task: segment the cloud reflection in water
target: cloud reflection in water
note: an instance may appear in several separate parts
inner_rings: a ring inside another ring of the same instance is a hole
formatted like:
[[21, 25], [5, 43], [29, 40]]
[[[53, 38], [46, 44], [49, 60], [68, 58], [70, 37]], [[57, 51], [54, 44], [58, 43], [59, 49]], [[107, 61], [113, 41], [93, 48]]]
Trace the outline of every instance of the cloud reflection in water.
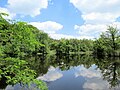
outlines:
[[75, 72], [75, 77], [82, 76], [88, 78], [92, 78], [96, 77], [100, 78], [101, 76], [100, 70], [99, 69], [95, 70], [96, 66], [94, 65], [93, 65], [88, 69], [86, 68], [82, 65], [79, 67], [74, 68], [78, 71]]
[[109, 83], [108, 82], [103, 80], [102, 77], [101, 71], [98, 69], [96, 69], [96, 65], [93, 65], [89, 68], [88, 69], [86, 68], [82, 65], [81, 66], [74, 68], [76, 69], [75, 76], [75, 77], [79, 77], [80, 76], [84, 77], [86, 81], [83, 86], [84, 90], [109, 90]]
[[50, 67], [48, 70], [47, 74], [43, 75], [44, 76], [40, 76], [36, 79], [47, 81], [47, 82], [54, 81], [62, 77], [63, 75], [63, 74], [59, 72], [58, 68], [53, 68], [55, 67], [51, 66]]

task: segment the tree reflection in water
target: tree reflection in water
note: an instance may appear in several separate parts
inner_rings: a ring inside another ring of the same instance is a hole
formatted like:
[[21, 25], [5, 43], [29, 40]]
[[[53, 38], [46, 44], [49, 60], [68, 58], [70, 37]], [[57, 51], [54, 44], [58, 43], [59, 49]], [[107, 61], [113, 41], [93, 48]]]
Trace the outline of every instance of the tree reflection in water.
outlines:
[[60, 55], [62, 56], [58, 55], [56, 56], [44, 55], [46, 56], [42, 56], [38, 57], [39, 56], [29, 58], [30, 63], [32, 68], [33, 69], [37, 71], [38, 75], [41, 75], [46, 74], [50, 66], [57, 67], [59, 67], [62, 71], [67, 70], [68, 70], [72, 67], [76, 67], [77, 66], [82, 65], [86, 68], [89, 68], [94, 64], [100, 69], [103, 76], [103, 79], [108, 81], [111, 86], [111, 88], [116, 86], [120, 84], [120, 58], [101, 58], [103, 59], [99, 58], [99, 59], [92, 56], [86, 55]]
[[96, 69], [99, 69], [102, 76], [103, 80], [107, 81], [110, 85], [109, 89], [110, 88], [112, 88], [118, 86], [120, 83], [120, 58], [101, 58], [103, 59], [99, 58], [96, 58], [92, 56], [86, 55], [45, 55], [37, 56], [26, 57], [25, 59], [29, 61], [29, 66], [37, 72], [38, 76], [41, 76], [46, 74], [51, 66], [55, 68], [59, 68], [62, 71], [66, 71], [72, 68], [72, 67], [76, 67], [81, 65], [85, 67], [86, 69], [90, 69], [89, 68], [93, 66], [91, 65], [96, 65]]
[[107, 58], [101, 59], [97, 59], [93, 60], [97, 63], [96, 64], [101, 71], [103, 75], [103, 79], [108, 81], [111, 86], [111, 88], [116, 86], [120, 84], [120, 58], [115, 57], [113, 58]]

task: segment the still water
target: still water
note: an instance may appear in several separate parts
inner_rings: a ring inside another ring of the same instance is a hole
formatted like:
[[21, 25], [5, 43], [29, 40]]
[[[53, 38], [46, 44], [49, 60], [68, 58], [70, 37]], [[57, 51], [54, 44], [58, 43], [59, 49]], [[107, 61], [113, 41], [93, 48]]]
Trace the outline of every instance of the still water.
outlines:
[[[94, 58], [91, 56], [86, 55], [82, 55], [60, 56], [50, 56], [46, 55], [48, 56], [40, 56], [29, 57], [29, 59], [27, 59], [30, 63], [31, 64], [31, 68], [35, 70], [38, 74], [38, 75], [37, 79], [45, 81], [47, 83], [48, 87], [49, 90], [120, 90], [120, 59], [118, 58], [103, 58], [97, 59], [99, 58]], [[13, 87], [9, 85], [7, 86], [5, 90], [33, 90], [33, 86], [29, 89], [21, 87], [20, 86], [19, 84]], [[34, 90], [36, 90], [35, 87]]]

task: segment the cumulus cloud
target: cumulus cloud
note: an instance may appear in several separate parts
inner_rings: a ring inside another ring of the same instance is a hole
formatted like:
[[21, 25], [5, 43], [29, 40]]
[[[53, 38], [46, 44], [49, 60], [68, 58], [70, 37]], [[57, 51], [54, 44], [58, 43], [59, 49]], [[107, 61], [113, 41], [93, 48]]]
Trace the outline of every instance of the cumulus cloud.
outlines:
[[[93, 37], [84, 35], [85, 36], [81, 35], [83, 36], [75, 36], [64, 34], [59, 34], [56, 32], [62, 29], [63, 29], [63, 25], [60, 24], [56, 22], [52, 21], [47, 21], [45, 22], [32, 22], [28, 23], [36, 27], [40, 30], [42, 30], [47, 33], [48, 33], [48, 34], [51, 38], [59, 40], [59, 39], [63, 38], [67, 39], [71, 39], [75, 38], [80, 39], [86, 38], [89, 39], [93, 39]], [[80, 26], [76, 25], [75, 28], [76, 29], [80, 29]]]
[[52, 34], [57, 33], [55, 32], [63, 28], [63, 25], [60, 24], [56, 22], [51, 21], [47, 21], [45, 22], [32, 22], [28, 23], [36, 27], [40, 30], [42, 30], [47, 33], [50, 34]]
[[9, 15], [10, 16], [2, 16], [7, 19], [11, 19], [15, 17], [17, 15], [15, 13], [11, 13], [7, 8], [4, 8], [0, 7], [0, 13], [5, 13]]
[[100, 78], [101, 76], [100, 70], [95, 70], [95, 66], [93, 65], [88, 69], [87, 69], [83, 66], [77, 68], [77, 72], [75, 72], [75, 77], [82, 76], [86, 78], [96, 78], [94, 77]]
[[70, 0], [70, 4], [71, 3], [79, 10], [84, 14], [94, 12], [107, 13], [105, 12], [115, 13], [119, 13], [120, 5], [120, 1], [118, 0], [106, 0], [108, 1], [102, 0], [97, 0], [97, 3], [96, 0]]
[[97, 25], [93, 24], [86, 24], [79, 26], [80, 25], [76, 25], [75, 24], [74, 29], [79, 31], [77, 32], [80, 34], [81, 38], [82, 36], [91, 37], [91, 39], [93, 39], [99, 36], [100, 33], [106, 31], [107, 30], [107, 26], [103, 24], [95, 24]]
[[117, 26], [120, 27], [119, 24], [120, 26], [119, 22], [116, 22], [118, 20], [116, 19], [120, 17], [120, 11], [119, 13], [120, 7], [120, 0], [106, 0], [108, 1], [102, 0], [97, 0], [97, 3], [96, 0], [70, 0], [70, 4], [71, 3], [82, 13], [82, 17], [84, 21], [84, 24], [80, 26], [76, 25], [75, 25], [74, 29], [77, 29], [80, 35], [83, 36], [94, 36], [95, 38], [99, 36], [98, 35], [102, 32], [106, 30], [106, 26], [111, 24], [115, 24], [117, 23]]
[[49, 34], [50, 37], [54, 39], [57, 39], [58, 40], [62, 38], [69, 39], [94, 39], [94, 37], [90, 36], [82, 36], [84, 35], [80, 36], [76, 36], [64, 34], [60, 34], [54, 33], [56, 34]]
[[7, 90], [14, 90], [14, 87], [11, 85], [6, 85], [8, 86], [4, 89]]
[[[62, 29], [63, 29], [63, 25], [60, 24], [56, 22], [52, 21], [47, 21], [45, 22], [32, 22], [28, 23], [36, 27], [40, 30], [42, 30], [47, 33], [48, 33], [49, 36], [54, 39], [58, 39], [58, 40], [62, 38], [69, 39], [77, 38], [78, 39], [85, 39], [83, 38], [89, 39], [93, 39], [93, 37], [92, 36], [88, 36], [84, 35], [85, 36], [81, 35], [83, 36], [76, 36], [64, 34], [59, 34], [56, 32]], [[78, 29], [81, 27], [77, 25], [76, 24], [75, 28]]]
[[116, 17], [117, 19], [120, 15], [120, 14], [108, 13], [92, 12], [90, 13], [81, 15], [83, 16], [81, 17], [85, 20], [85, 24], [108, 24], [116, 21]]
[[36, 27], [40, 30], [42, 30], [47, 33], [48, 33], [48, 34], [51, 38], [59, 40], [59, 39], [64, 38], [68, 39], [75, 38], [77, 38], [75, 36], [63, 34], [59, 34], [56, 32], [62, 29], [63, 29], [63, 25], [60, 24], [56, 22], [52, 21], [47, 21], [45, 22], [32, 22], [28, 23]]
[[75, 38], [75, 37], [71, 35], [62, 34], [58, 34], [54, 33], [56, 34], [49, 34], [50, 37], [54, 39], [57, 39], [58, 40], [62, 38], [69, 39]]
[[80, 76], [84, 77], [84, 78], [86, 81], [83, 85], [84, 90], [109, 90], [110, 85], [109, 84], [108, 82], [102, 79], [101, 69], [100, 71], [100, 69], [96, 69], [97, 66], [95, 65], [93, 65], [89, 68], [88, 69], [86, 68], [82, 65], [80, 66], [75, 68], [76, 72], [75, 73], [75, 77], [79, 77]]
[[115, 27], [117, 27], [117, 29], [120, 29], [120, 22], [114, 22], [110, 24], [88, 24], [80, 25], [76, 25], [75, 24], [74, 29], [79, 31], [77, 32], [79, 33], [81, 37], [83, 37], [91, 39], [98, 38], [101, 33], [106, 31], [107, 30], [109, 25]]
[[31, 0], [8, 0], [8, 3], [7, 7], [11, 12], [22, 15], [22, 16], [29, 15], [33, 17], [39, 15], [41, 12], [41, 10], [47, 8], [48, 4], [48, 0], [33, 0], [35, 1]]
[[37, 79], [46, 81], [51, 82], [49, 81], [54, 81], [62, 77], [64, 75], [61, 73], [56, 69], [52, 66], [48, 69], [48, 70], [47, 74], [43, 75], [44, 76], [39, 76]]
[[[60, 24], [56, 22], [52, 21], [47, 21], [45, 22], [32, 22], [28, 23], [36, 27], [40, 30], [42, 30], [47, 33], [48, 33], [48, 34], [51, 38], [56, 39], [58, 40], [62, 38], [69, 39], [74, 39], [72, 38], [80, 39], [84, 39], [84, 38], [88, 39], [92, 39], [95, 37], [89, 36], [88, 37], [86, 33], [85, 35], [86, 32], [84, 32], [80, 33], [82, 34], [81, 36], [76, 36], [64, 34], [60, 34], [56, 32], [62, 29], [63, 29], [63, 25]], [[77, 25], [75, 25], [75, 28], [76, 30], [83, 29], [85, 28]], [[83, 34], [84, 33], [84, 36]]]
[[84, 90], [109, 90], [110, 85], [109, 84], [107, 81], [102, 80], [102, 78], [97, 79], [99, 78], [95, 78], [93, 79], [87, 79], [87, 80], [84, 84], [83, 86]]

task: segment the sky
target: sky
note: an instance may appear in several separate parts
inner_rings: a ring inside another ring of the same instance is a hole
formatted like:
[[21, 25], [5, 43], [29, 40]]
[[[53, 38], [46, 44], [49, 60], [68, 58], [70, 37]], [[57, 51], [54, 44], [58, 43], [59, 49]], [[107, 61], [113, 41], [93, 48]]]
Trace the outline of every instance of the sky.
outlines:
[[58, 39], [64, 38], [68, 39], [72, 38], [83, 39], [83, 38], [88, 39], [93, 39], [98, 38], [101, 33], [106, 31], [108, 26], [111, 25], [112, 25], [120, 29], [120, 0], [0, 0], [0, 12], [4, 12], [9, 14], [9, 16], [4, 18], [20, 21], [24, 21], [29, 23], [27, 24], [30, 24], [36, 27], [40, 30], [42, 30], [47, 33], [51, 38]]

